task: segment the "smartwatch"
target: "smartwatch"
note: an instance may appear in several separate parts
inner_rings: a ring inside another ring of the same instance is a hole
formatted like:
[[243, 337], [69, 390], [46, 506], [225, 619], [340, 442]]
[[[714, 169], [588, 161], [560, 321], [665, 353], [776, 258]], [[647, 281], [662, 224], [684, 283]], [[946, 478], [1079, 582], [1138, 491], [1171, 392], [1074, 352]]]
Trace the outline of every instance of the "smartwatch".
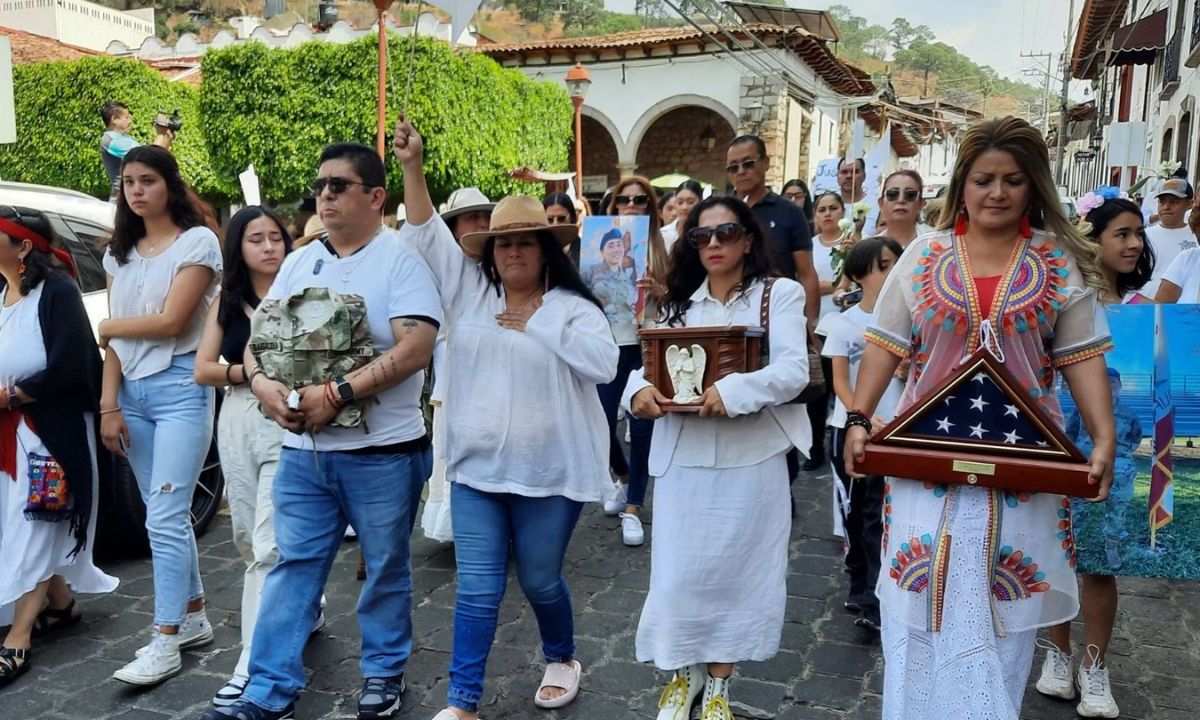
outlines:
[[344, 403], [349, 403], [355, 401], [355, 394], [351, 383], [342, 376], [333, 380], [339, 399]]

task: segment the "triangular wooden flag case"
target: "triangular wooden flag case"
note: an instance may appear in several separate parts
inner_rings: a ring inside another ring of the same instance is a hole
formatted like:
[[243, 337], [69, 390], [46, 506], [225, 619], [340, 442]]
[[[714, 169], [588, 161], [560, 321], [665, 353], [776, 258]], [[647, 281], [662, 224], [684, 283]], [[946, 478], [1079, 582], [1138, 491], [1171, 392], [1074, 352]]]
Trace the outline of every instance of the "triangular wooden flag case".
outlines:
[[866, 446], [866, 458], [856, 469], [863, 474], [922, 479], [929, 482], [969, 484], [1023, 492], [1044, 492], [1095, 498], [1099, 488], [1089, 483], [1090, 463], [1008, 371], [984, 346], [979, 348], [936, 388], [887, 425], [875, 432]]

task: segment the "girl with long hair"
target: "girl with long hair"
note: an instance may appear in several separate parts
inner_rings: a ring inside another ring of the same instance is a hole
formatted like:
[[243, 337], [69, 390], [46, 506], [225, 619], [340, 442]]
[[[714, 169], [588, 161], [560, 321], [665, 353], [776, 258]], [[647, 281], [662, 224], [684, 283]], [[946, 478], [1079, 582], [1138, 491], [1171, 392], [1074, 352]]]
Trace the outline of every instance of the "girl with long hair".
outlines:
[[[1002, 363], [1037, 404], [1060, 425], [1063, 418], [1055, 390], [1057, 373], [1062, 373], [1094, 443], [1089, 474], [1103, 499], [1111, 483], [1115, 441], [1109, 387], [1103, 354], [1112, 347], [1105, 322], [1097, 312], [1097, 289], [1104, 286], [1095, 247], [1062, 214], [1043, 136], [1024, 120], [1008, 117], [974, 124], [963, 137], [938, 231], [919, 237], [904, 253], [881, 292], [846, 423], [846, 472], [856, 477], [879, 400], [903, 359], [911, 360], [899, 413], [928, 397], [954, 370], [962, 358], [983, 347]], [[883, 716], [897, 720], [937, 717], [982, 717], [1017, 720], [1032, 664], [1037, 629], [1068, 621], [1079, 611], [1072, 559], [1059, 538], [1061, 511], [1071, 506], [1066, 497], [1049, 493], [1010, 493], [986, 487], [926, 482], [918, 475], [913, 478], [889, 478], [885, 491], [883, 556], [891, 561], [878, 580], [885, 664]], [[993, 440], [1005, 411], [999, 407], [975, 410], [984, 417], [975, 436]], [[1037, 574], [1022, 572], [1036, 562]]]
[[106, 350], [100, 411], [102, 440], [109, 451], [128, 458], [146, 506], [146, 525], [151, 547], [155, 593], [153, 638], [130, 663], [115, 672], [113, 678], [134, 685], [157, 684], [181, 670], [180, 650], [211, 643], [214, 634], [206, 616], [196, 544], [190, 517], [191, 497], [212, 438], [214, 389], [197, 385], [192, 379], [205, 316], [216, 295], [222, 264], [220, 242], [208, 224], [211, 213], [184, 183], [174, 156], [155, 145], [132, 149], [124, 158], [113, 236], [102, 262], [109, 277], [110, 317], [99, 324], [100, 343]]
[[[610, 467], [618, 480], [604, 504], [605, 514], [621, 517], [623, 543], [628, 546], [640, 546], [645, 542], [640, 515], [649, 481], [647, 466], [653, 424], [637, 417], [628, 417], [630, 454], [627, 462], [616, 431], [620, 399], [631, 373], [642, 366], [641, 348], [636, 333], [637, 325], [613, 324], [612, 328], [620, 351], [620, 360], [615, 378], [598, 389], [608, 422], [610, 451]], [[664, 278], [669, 262], [661, 231], [656, 191], [645, 177], [632, 176], [620, 179], [607, 207], [608, 215], [647, 215], [650, 226], [648, 264], [645, 275], [636, 279], [637, 289], [647, 292], [646, 317], [652, 316], [664, 286]], [[677, 206], [681, 195], [677, 191]]]
[[547, 223], [554, 225], [571, 225], [577, 228], [576, 238], [570, 244], [567, 252], [574, 265], [578, 268], [580, 260], [580, 242], [579, 231], [582, 218], [578, 212], [573, 198], [565, 192], [554, 192], [546, 195], [543, 199], [543, 206], [546, 212]]
[[837, 288], [833, 263], [833, 253], [843, 242], [843, 233], [839, 223], [845, 216], [845, 205], [839, 192], [828, 191], [818, 195], [813, 202], [815, 234], [813, 238], [813, 263], [817, 273], [821, 295], [820, 317], [838, 310], [833, 299]]
[[711, 197], [700, 202], [687, 217], [683, 235], [673, 248], [665, 298], [656, 320], [667, 327], [760, 325], [764, 311], [768, 320], [769, 363], [758, 371], [729, 374], [703, 390], [699, 413], [663, 413], [662, 405], [669, 400], [638, 371], [632, 374], [622, 402], [637, 417], [655, 421], [649, 469], [656, 478], [650, 586], [636, 635], [636, 658], [675, 674], [660, 698], [658, 720], [687, 718], [695, 701], [702, 696], [701, 717], [707, 720], [731, 720], [729, 685], [735, 662], [768, 660], [777, 652], [783, 627], [791, 518], [786, 453], [794, 447], [808, 447], [812, 439], [803, 406], [789, 403], [809, 382], [803, 288], [795, 280], [772, 277], [766, 238], [750, 207], [733, 197]]
[[0, 689], [30, 670], [33, 658], [32, 639], [75, 624], [83, 618], [72, 593], [109, 593], [119, 582], [96, 568], [92, 561], [100, 471], [97, 454], [96, 414], [99, 400], [101, 370], [100, 357], [77, 284], [73, 259], [62, 247], [48, 219], [41, 212], [27, 208], [0, 208], [0, 292], [4, 301], [0, 313], [0, 625], [10, 626], [0, 646]]
[[806, 182], [801, 179], [797, 178], [785, 182], [780, 194], [787, 200], [801, 207], [804, 212], [810, 227], [812, 227], [815, 219], [814, 214], [815, 209], [813, 197]]
[[879, 200], [879, 224], [885, 226], [887, 236], [895, 240], [903, 247], [907, 247], [911, 242], [928, 229], [922, 225], [921, 220], [924, 203], [922, 193], [924, 185], [920, 174], [913, 170], [894, 171], [884, 179]]
[[196, 360], [195, 381], [201, 385], [227, 389], [218, 418], [218, 449], [226, 485], [234, 544], [245, 565], [241, 610], [242, 650], [232, 677], [217, 693], [213, 701], [216, 706], [229, 706], [239, 699], [249, 679], [250, 652], [263, 584], [278, 556], [274, 533], [274, 508], [271, 492], [284, 436], [278, 425], [263, 414], [249, 384], [243, 360], [250, 335], [250, 317], [270, 288], [293, 242], [281, 219], [271, 208], [251, 206], [239, 210], [230, 220], [226, 233], [220, 295], [209, 309]]
[[673, 222], [663, 224], [662, 235], [665, 249], [669, 252], [679, 237], [681, 229], [691, 211], [704, 198], [704, 190], [702, 185], [697, 181], [689, 179], [682, 182], [673, 193], [675, 216]]
[[[1081, 578], [1085, 639], [1085, 651], [1076, 677], [1072, 670], [1073, 660], [1069, 621], [1049, 629], [1050, 641], [1037, 641], [1047, 652], [1036, 688], [1042, 694], [1066, 700], [1075, 699], [1080, 690], [1078, 713], [1085, 717], [1117, 717], [1120, 711], [1112, 695], [1106, 656], [1115, 623], [1118, 601], [1116, 574], [1125, 566], [1121, 547], [1126, 535], [1124, 519], [1133, 497], [1136, 470], [1132, 455], [1142, 441], [1143, 431], [1135, 414], [1119, 401], [1120, 377], [1109, 370], [1115, 401], [1113, 406], [1117, 443], [1113, 484], [1106, 502], [1094, 504], [1076, 498], [1071, 501], [1071, 518], [1075, 522], [1092, 515], [1094, 526], [1102, 529], [1103, 545], [1088, 544], [1082, 534], [1075, 534], [1076, 569]], [[1125, 303], [1152, 277], [1155, 259], [1145, 234], [1145, 222], [1139, 206], [1128, 199], [1089, 194], [1102, 204], [1088, 209], [1082, 216], [1081, 232], [1098, 246], [1104, 284], [1100, 291], [1102, 303]], [[1092, 441], [1079, 425], [1079, 417], [1075, 414], [1067, 421], [1067, 434], [1085, 453]]]
[[584, 284], [562, 249], [576, 236], [574, 226], [546, 224], [544, 207], [534, 198], [517, 196], [501, 199], [493, 212], [489, 230], [461, 236], [458, 243], [431, 206], [422, 165], [422, 140], [406, 119], [397, 126], [393, 147], [404, 171], [404, 191], [409, 220], [401, 234], [426, 261], [437, 281], [448, 327], [447, 361], [452, 379], [443, 407], [447, 426], [447, 476], [451, 483], [451, 506], [458, 578], [447, 705], [434, 720], [476, 720], [483, 693], [486, 665], [494, 639], [511, 554], [521, 586], [537, 618], [547, 668], [532, 701], [540, 708], [559, 708], [572, 702], [579, 693], [582, 667], [575, 657], [574, 621], [570, 594], [563, 576], [564, 556], [584, 503], [601, 500], [607, 487], [604, 420], [595, 385], [612, 380], [619, 353], [599, 302]]

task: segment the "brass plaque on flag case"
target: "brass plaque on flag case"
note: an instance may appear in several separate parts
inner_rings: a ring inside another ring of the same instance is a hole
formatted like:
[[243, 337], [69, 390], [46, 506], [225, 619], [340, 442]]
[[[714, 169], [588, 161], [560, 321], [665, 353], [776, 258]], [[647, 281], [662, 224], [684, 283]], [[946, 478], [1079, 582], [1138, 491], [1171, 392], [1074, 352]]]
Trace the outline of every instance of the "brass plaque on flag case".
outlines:
[[983, 347], [967, 359], [936, 388], [871, 437], [865, 449], [865, 459], [855, 467], [860, 473], [917, 479], [937, 483], [953, 483], [1002, 488], [1010, 491], [1054, 493], [1089, 498], [1097, 496], [1099, 487], [1090, 483], [1090, 463], [1008, 371]]

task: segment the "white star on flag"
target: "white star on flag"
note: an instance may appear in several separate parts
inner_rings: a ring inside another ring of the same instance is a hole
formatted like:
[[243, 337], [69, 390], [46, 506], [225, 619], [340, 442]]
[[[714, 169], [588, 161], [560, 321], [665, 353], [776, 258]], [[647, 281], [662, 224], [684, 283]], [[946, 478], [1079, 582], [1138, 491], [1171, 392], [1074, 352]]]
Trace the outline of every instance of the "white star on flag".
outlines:
[[987, 378], [986, 373], [980, 372], [975, 375], [972, 379], [973, 382], [983, 383]]
[[971, 435], [980, 439], [983, 439], [984, 433], [984, 429], [982, 423], [977, 425], [970, 427]]
[[1003, 441], [1007, 444], [1015, 444], [1022, 439], [1015, 430], [1009, 433], [1004, 433], [1005, 440]]
[[938, 430], [943, 432], [950, 433], [950, 428], [954, 426], [954, 423], [951, 422], [948, 416], [937, 421]]
[[971, 409], [978, 410], [982, 412], [984, 410], [984, 406], [985, 406], [991, 403], [986, 402], [981, 394], [971, 401]]
[[1018, 410], [1016, 406], [1009, 404], [1005, 404], [1005, 416], [1019, 417]]
[[951, 396], [947, 396], [944, 400], [944, 404], [948, 406], [954, 401], [956, 396], [950, 395]]

